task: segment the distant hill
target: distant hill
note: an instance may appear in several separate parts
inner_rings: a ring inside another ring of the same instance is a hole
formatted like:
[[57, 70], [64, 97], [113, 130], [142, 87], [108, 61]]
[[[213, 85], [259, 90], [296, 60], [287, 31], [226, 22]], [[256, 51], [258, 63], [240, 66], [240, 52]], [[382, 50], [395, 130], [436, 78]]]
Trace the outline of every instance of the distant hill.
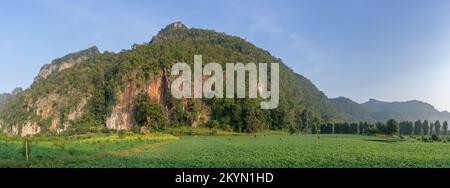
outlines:
[[340, 97], [342, 98], [331, 99], [337, 108], [344, 113], [344, 116], [348, 119], [354, 121], [384, 122], [392, 118], [401, 121], [408, 120], [406, 121], [424, 120], [428, 120], [433, 121], [437, 120], [444, 121], [450, 121], [450, 113], [445, 111], [443, 112], [438, 111], [435, 107], [427, 103], [415, 100], [403, 102], [385, 102], [372, 99], [365, 103], [359, 104], [349, 99], [344, 98]]
[[0, 106], [4, 104], [8, 99], [9, 101], [9, 99], [12, 95], [9, 93], [2, 93], [4, 94], [0, 94]]
[[16, 88], [10, 93], [6, 93], [0, 94], [0, 108], [4, 105], [16, 95], [23, 91], [23, 89], [19, 87], [17, 88]]
[[373, 117], [372, 116], [372, 112], [368, 109], [363, 106], [362, 105], [355, 102], [350, 99], [344, 97], [340, 97], [338, 98], [330, 99], [341, 112], [343, 113], [347, 120], [354, 121], [359, 121], [376, 122], [377, 120]]

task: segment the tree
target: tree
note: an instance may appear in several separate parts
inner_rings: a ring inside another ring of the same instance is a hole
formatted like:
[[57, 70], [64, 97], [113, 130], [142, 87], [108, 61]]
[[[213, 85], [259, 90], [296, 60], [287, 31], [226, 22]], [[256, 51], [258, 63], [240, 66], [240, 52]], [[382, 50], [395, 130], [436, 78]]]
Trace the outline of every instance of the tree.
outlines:
[[350, 130], [351, 134], [358, 134], [358, 123], [351, 123], [350, 126]]
[[392, 119], [391, 119], [387, 121], [385, 133], [387, 135], [392, 135], [396, 133], [398, 133], [399, 129], [399, 124], [396, 120]]
[[426, 119], [423, 123], [422, 128], [423, 130], [423, 134], [426, 135], [428, 134], [429, 128], [429, 124], [427, 120]]
[[442, 127], [443, 131], [443, 134], [446, 135], [447, 135], [448, 131], [448, 122], [446, 121], [445, 120]]
[[415, 122], [414, 125], [414, 135], [420, 135], [422, 132], [422, 124], [421, 120], [419, 120]]
[[440, 121], [436, 121], [434, 125], [434, 129], [436, 134], [439, 135], [440, 135], [441, 124]]
[[332, 134], [333, 132], [333, 124], [329, 123], [327, 124], [321, 124], [320, 131], [321, 134]]
[[413, 133], [413, 123], [408, 121], [403, 121], [401, 122], [400, 123], [400, 129], [399, 133], [402, 135], [412, 135]]
[[411, 121], [409, 122], [408, 123], [408, 135], [413, 135], [414, 133], [414, 125], [412, 121]]
[[254, 108], [249, 108], [244, 111], [244, 123], [245, 129], [244, 127], [245, 132], [251, 133], [256, 132], [264, 128], [261, 121], [259, 120], [261, 119], [258, 115], [258, 113], [256, 109]]
[[155, 130], [160, 130], [165, 128], [167, 124], [167, 118], [164, 112], [164, 108], [159, 104], [155, 103], [152, 103], [148, 95], [143, 94], [138, 97], [136, 105], [136, 117], [135, 115], [136, 123], [140, 126], [144, 126], [150, 128], [157, 129]]
[[368, 122], [360, 122], [359, 127], [359, 133], [362, 134], [366, 134], [367, 130], [371, 127], [370, 126]]
[[303, 132], [308, 132], [308, 128], [312, 126], [312, 113], [307, 110], [303, 110], [298, 116], [298, 121], [297, 123], [298, 127], [298, 131]]
[[383, 123], [378, 122], [377, 124], [376, 122], [376, 127], [377, 133], [384, 134], [386, 134], [387, 130], [387, 126]]
[[310, 130], [311, 128], [311, 133], [314, 134], [320, 134], [320, 126], [321, 122], [320, 118], [316, 117], [318, 116], [313, 116], [312, 122], [311, 122], [312, 124]]
[[433, 133], [434, 128], [434, 124], [435, 123], [431, 122], [429, 128], [429, 134], [432, 135]]

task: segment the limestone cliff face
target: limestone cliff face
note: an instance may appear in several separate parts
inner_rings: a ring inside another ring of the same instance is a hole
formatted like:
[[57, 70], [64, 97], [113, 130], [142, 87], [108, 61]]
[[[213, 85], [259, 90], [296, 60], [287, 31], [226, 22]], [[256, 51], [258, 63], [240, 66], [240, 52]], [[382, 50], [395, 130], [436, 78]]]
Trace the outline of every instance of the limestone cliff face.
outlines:
[[[128, 83], [124, 90], [117, 93], [117, 103], [113, 107], [112, 113], [107, 119], [106, 124], [107, 128], [111, 129], [120, 130], [128, 130], [132, 128], [135, 124], [135, 114], [136, 102], [138, 95], [143, 93], [147, 94], [152, 102], [161, 104], [165, 108], [167, 119], [170, 121], [167, 123], [171, 124], [171, 113], [168, 106], [168, 96], [171, 82], [169, 78], [165, 74], [158, 76], [153, 76], [147, 81], [145, 85], [141, 86], [133, 85], [135, 84]], [[208, 111], [204, 107], [201, 113], [194, 117], [191, 122], [191, 127], [196, 127], [200, 124], [206, 122], [208, 119]], [[183, 110], [186, 111], [189, 107], [187, 100], [183, 100]]]
[[[54, 93], [43, 97], [39, 98], [36, 103], [32, 104], [27, 108], [32, 109], [37, 109], [32, 113], [36, 116], [34, 117], [38, 117], [42, 120], [48, 120], [49, 124], [45, 125], [50, 133], [54, 133], [59, 134], [65, 131], [70, 125], [71, 127], [71, 122], [80, 117], [85, 113], [85, 108], [87, 104], [88, 98], [81, 99], [76, 106], [69, 110], [67, 117], [62, 121], [61, 118], [61, 110], [57, 104], [61, 105], [66, 103], [67, 99], [62, 98], [60, 95]], [[2, 129], [4, 133], [6, 133], [24, 137], [27, 136], [32, 136], [37, 134], [42, 133], [44, 125], [38, 123], [38, 121], [33, 120], [29, 119], [22, 124], [15, 124], [8, 127], [4, 126], [4, 121], [0, 118], [0, 130]]]
[[[56, 93], [52, 93], [38, 99], [37, 102], [31, 105], [29, 108], [36, 109], [34, 113], [36, 116], [43, 120], [48, 120], [49, 124], [49, 131], [53, 133], [61, 133], [65, 131], [69, 127], [71, 122], [80, 117], [84, 114], [85, 107], [87, 104], [88, 98], [82, 98], [75, 106], [70, 109], [67, 115], [64, 120], [61, 120], [61, 107], [66, 107], [69, 101], [67, 97], [63, 97]], [[22, 126], [23, 127], [14, 134], [18, 135], [20, 133], [21, 136], [30, 136], [41, 133], [42, 129], [36, 122], [28, 121]]]
[[165, 76], [156, 76], [151, 78], [149, 82], [143, 87], [139, 87], [131, 83], [128, 83], [124, 90], [120, 92], [116, 95], [118, 100], [114, 106], [111, 114], [109, 118], [107, 118], [106, 124], [107, 128], [111, 129], [120, 130], [129, 130], [134, 126], [135, 122], [135, 112], [136, 102], [137, 98], [140, 93], [146, 93], [150, 98], [153, 102], [163, 104], [161, 105], [166, 106], [166, 90], [168, 87], [167, 83], [165, 80]]
[[56, 72], [60, 72], [66, 69], [67, 69], [71, 68], [77, 64], [81, 63], [86, 60], [91, 56], [100, 54], [100, 53], [97, 47], [91, 47], [91, 48], [74, 53], [69, 54], [61, 58], [56, 59], [54, 60], [49, 64], [43, 66], [39, 72], [37, 78], [36, 76], [35, 81], [37, 81], [40, 79], [44, 79], [48, 77], [50, 75]]
[[106, 123], [106, 127], [110, 129], [121, 130], [126, 130], [131, 129], [134, 124], [134, 108], [136, 101], [137, 97], [139, 93], [136, 86], [130, 83], [128, 83], [124, 91], [120, 92], [116, 95], [118, 100], [115, 106], [113, 107], [111, 115], [107, 118]]
[[41, 132], [41, 130], [40, 125], [39, 127], [36, 123], [28, 122], [22, 127], [22, 128], [20, 136], [24, 137], [27, 136], [32, 136]]

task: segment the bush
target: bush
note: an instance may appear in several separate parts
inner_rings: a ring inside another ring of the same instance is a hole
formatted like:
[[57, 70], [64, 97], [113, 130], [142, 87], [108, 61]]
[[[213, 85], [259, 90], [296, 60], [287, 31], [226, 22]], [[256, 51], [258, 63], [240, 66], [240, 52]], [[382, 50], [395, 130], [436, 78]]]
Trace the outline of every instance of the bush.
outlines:
[[429, 137], [422, 137], [422, 141], [425, 142], [432, 142], [431, 138]]
[[218, 130], [216, 129], [212, 129], [211, 131], [211, 135], [214, 136], [218, 134]]
[[126, 133], [128, 133], [124, 130], [120, 130], [119, 129], [118, 134], [119, 139], [124, 139], [126, 137]]
[[136, 107], [136, 123], [143, 126], [157, 130], [164, 130], [167, 124], [167, 119], [166, 115], [164, 111], [164, 107], [160, 104], [151, 102], [151, 101], [148, 95], [144, 94], [143, 94], [138, 97]]
[[431, 140], [434, 141], [439, 141], [440, 139], [438, 135], [434, 134], [431, 136]]
[[220, 126], [221, 126], [219, 121], [217, 120], [211, 120], [213, 121], [209, 121], [206, 125], [206, 127], [213, 129], [220, 128]]
[[289, 133], [292, 135], [296, 134], [298, 131], [296, 127], [294, 126], [289, 126], [288, 129]]

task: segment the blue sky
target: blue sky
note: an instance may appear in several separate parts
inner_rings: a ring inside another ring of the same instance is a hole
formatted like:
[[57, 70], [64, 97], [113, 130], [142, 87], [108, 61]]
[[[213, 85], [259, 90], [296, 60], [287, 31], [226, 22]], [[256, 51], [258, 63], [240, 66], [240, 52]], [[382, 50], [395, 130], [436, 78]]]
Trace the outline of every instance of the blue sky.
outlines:
[[42, 65], [48, 63], [54, 58], [95, 45], [101, 50], [118, 51], [129, 48], [132, 44], [147, 42], [163, 27], [174, 21], [183, 21], [188, 27], [207, 28], [242, 37], [280, 58], [297, 72], [309, 78], [330, 97], [346, 96], [360, 103], [372, 98], [388, 101], [420, 100], [433, 104], [440, 110], [450, 110], [450, 1], [442, 0], [339, 0], [223, 0], [205, 1], [163, 0], [159, 1], [133, 0], [5, 0], [0, 2], [0, 92], [10, 92], [15, 86], [28, 87]]

